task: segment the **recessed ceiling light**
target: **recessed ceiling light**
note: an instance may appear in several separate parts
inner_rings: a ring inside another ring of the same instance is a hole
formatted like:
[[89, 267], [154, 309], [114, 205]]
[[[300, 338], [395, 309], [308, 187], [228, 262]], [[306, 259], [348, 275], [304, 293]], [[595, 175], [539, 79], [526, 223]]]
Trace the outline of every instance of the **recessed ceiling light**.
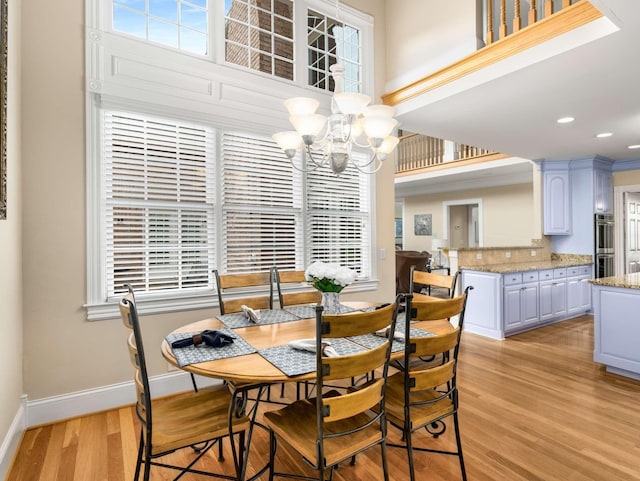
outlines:
[[640, 149], [640, 144], [637, 144], [633, 145], [629, 145], [628, 148], [631, 149]]
[[614, 134], [610, 132], [603, 132], [605, 133], [600, 133], [595, 136], [598, 138], [603, 138], [610, 137]]
[[557, 123], [569, 123], [574, 121], [575, 120], [574, 117], [562, 117], [557, 120]]

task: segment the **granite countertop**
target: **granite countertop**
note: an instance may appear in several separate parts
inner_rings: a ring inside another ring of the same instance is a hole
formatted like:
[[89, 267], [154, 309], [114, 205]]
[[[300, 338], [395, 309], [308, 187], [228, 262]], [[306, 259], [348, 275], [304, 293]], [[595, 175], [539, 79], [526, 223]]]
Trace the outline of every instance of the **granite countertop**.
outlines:
[[[470, 270], [483, 272], [500, 273], [525, 272], [525, 271], [540, 270], [587, 265], [593, 264], [592, 256], [587, 255], [553, 254], [551, 259], [536, 261], [512, 263], [489, 264], [470, 266], [459, 266], [463, 270]], [[640, 288], [640, 282], [638, 288]]]
[[620, 276], [609, 277], [593, 279], [588, 281], [595, 285], [635, 289], [640, 289], [640, 273], [633, 273]]

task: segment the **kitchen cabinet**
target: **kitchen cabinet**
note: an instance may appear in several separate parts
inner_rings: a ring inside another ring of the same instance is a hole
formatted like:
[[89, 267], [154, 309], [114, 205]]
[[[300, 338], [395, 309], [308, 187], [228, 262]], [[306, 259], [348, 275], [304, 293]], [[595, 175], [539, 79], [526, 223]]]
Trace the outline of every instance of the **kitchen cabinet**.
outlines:
[[591, 308], [590, 285], [589, 281], [592, 277], [592, 265], [584, 265], [575, 267], [524, 271], [504, 274], [463, 269], [461, 278], [462, 290], [469, 286], [475, 286], [470, 294], [465, 315], [464, 329], [478, 334], [497, 339], [547, 324], [571, 318], [588, 312]]
[[612, 173], [610, 170], [594, 169], [594, 199], [595, 203], [594, 208], [594, 212], [598, 214], [613, 214], [613, 184]]
[[567, 270], [567, 310], [569, 315], [575, 315], [580, 313], [591, 306], [591, 285], [589, 281], [591, 278], [591, 269], [587, 266], [579, 266]]
[[541, 279], [539, 288], [540, 294], [539, 300], [540, 302], [540, 317], [539, 321], [542, 323], [556, 319], [566, 317], [568, 301], [567, 300], [567, 283], [564, 277], [565, 273], [565, 269], [552, 269], [541, 272]]
[[572, 222], [571, 215], [571, 197], [569, 177], [569, 171], [568, 170], [552, 170], [543, 172], [543, 216], [544, 234], [549, 235], [570, 235]]
[[504, 299], [503, 322], [504, 332], [510, 332], [516, 330], [521, 330], [524, 326], [535, 324], [539, 321], [538, 298], [538, 271], [529, 271], [531, 272], [509, 274], [504, 276], [503, 301]]

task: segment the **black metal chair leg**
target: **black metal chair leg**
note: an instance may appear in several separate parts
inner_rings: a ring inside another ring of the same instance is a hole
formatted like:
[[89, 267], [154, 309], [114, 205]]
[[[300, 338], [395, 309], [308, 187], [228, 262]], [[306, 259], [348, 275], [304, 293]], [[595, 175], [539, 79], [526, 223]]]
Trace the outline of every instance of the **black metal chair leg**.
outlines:
[[136, 468], [134, 476], [134, 481], [138, 481], [139, 477], [142, 460], [144, 445], [143, 432], [141, 432], [140, 436], [140, 440], [138, 453], [137, 457]]
[[455, 431], [458, 454], [463, 481], [466, 481], [467, 479], [463, 456], [461, 441], [459, 426], [458, 414], [456, 410], [453, 415], [454, 423], [454, 427]]

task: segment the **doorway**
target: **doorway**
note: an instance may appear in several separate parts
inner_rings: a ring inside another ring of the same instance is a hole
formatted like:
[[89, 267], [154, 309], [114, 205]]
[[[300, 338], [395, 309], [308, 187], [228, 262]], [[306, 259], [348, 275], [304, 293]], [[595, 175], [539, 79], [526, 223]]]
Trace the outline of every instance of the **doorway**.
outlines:
[[465, 199], [467, 200], [449, 201], [443, 202], [443, 232], [447, 233], [447, 243], [450, 248], [454, 249], [482, 247], [482, 199]]
[[640, 192], [625, 192], [624, 196], [625, 214], [624, 244], [625, 262], [624, 274], [640, 272]]

